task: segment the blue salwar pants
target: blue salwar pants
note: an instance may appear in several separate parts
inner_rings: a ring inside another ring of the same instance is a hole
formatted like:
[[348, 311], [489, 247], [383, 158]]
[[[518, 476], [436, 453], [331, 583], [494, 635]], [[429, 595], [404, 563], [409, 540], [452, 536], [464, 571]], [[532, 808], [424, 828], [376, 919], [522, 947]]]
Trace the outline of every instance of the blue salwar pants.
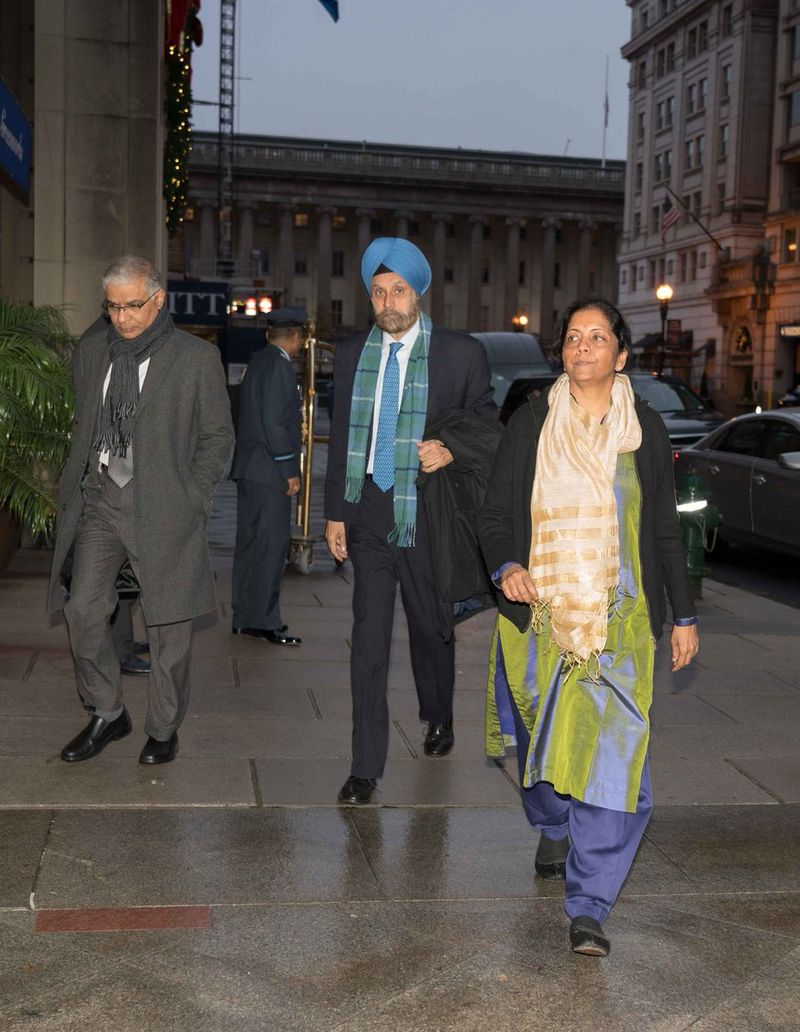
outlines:
[[[541, 781], [528, 788], [521, 788], [521, 799], [526, 816], [531, 825], [548, 839], [561, 840], [569, 833], [571, 844], [566, 864], [565, 911], [569, 917], [588, 916], [603, 923], [615, 901], [629, 872], [652, 811], [652, 796], [648, 759], [645, 758], [635, 813], [617, 811], [587, 804], [572, 797], [558, 794], [550, 783]], [[529, 734], [509, 690], [508, 697], [514, 720], [521, 785], [529, 746]]]

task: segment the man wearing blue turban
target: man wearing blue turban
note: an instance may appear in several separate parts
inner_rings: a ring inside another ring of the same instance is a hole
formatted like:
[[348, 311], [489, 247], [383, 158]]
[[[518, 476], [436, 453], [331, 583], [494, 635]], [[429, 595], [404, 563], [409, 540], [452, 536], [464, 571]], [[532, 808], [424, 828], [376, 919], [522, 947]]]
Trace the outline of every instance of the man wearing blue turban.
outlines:
[[418, 472], [432, 473], [453, 462], [453, 454], [441, 441], [429, 438], [425, 428], [446, 411], [459, 410], [495, 414], [489, 368], [483, 347], [471, 335], [434, 328], [419, 302], [431, 283], [430, 265], [418, 247], [403, 238], [377, 238], [365, 249], [360, 270], [372, 304], [376, 324], [369, 332], [354, 335], [338, 343], [334, 361], [334, 404], [329, 447], [325, 502], [327, 544], [336, 561], [352, 560], [354, 575], [351, 675], [353, 723], [351, 774], [337, 796], [340, 803], [359, 805], [369, 802], [384, 769], [388, 749], [389, 719], [386, 693], [396, 590], [399, 582], [409, 629], [411, 659], [421, 718], [428, 726], [423, 749], [430, 756], [445, 756], [453, 747], [454, 640], [445, 640], [439, 630], [430, 547], [422, 494], [417, 491]]

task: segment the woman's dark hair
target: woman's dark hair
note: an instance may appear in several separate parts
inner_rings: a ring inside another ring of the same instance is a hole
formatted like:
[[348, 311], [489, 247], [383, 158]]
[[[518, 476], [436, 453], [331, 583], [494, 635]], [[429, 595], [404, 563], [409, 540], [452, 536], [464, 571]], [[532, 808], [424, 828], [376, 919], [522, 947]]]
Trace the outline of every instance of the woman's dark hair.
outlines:
[[630, 351], [632, 346], [631, 333], [629, 326], [616, 306], [605, 298], [598, 296], [585, 296], [572, 303], [566, 310], [559, 326], [556, 338], [556, 352], [560, 355], [571, 320], [576, 313], [589, 309], [596, 309], [602, 312], [609, 324], [612, 332], [618, 341], [620, 351]]

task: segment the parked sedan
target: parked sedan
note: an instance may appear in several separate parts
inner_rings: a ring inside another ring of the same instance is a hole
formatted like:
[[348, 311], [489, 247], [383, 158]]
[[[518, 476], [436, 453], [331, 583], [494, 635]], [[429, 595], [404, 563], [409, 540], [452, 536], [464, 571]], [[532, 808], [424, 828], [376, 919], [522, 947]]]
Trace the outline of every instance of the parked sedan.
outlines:
[[755, 544], [787, 553], [800, 555], [800, 413], [789, 410], [776, 410], [734, 417], [694, 446], [685, 449], [677, 455], [675, 469], [676, 485], [688, 472], [697, 471], [705, 480], [711, 500], [723, 517], [720, 532], [721, 540]]

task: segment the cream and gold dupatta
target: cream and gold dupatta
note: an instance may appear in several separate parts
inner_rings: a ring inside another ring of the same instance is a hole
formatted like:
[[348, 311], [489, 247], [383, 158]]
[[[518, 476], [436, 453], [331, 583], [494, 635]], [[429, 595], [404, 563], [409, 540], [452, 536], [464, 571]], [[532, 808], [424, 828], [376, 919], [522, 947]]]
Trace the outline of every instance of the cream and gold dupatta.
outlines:
[[635, 410], [634, 396], [628, 377], [617, 373], [612, 387], [610, 411], [600, 424], [571, 397], [568, 376], [563, 374], [548, 393], [549, 410], [539, 439], [532, 497], [532, 537], [529, 568], [539, 599], [533, 610], [545, 608], [550, 612], [552, 639], [569, 663], [585, 662], [600, 655], [606, 644], [609, 597], [619, 578], [619, 535], [614, 487], [617, 453], [635, 451], [641, 445], [641, 429]]

